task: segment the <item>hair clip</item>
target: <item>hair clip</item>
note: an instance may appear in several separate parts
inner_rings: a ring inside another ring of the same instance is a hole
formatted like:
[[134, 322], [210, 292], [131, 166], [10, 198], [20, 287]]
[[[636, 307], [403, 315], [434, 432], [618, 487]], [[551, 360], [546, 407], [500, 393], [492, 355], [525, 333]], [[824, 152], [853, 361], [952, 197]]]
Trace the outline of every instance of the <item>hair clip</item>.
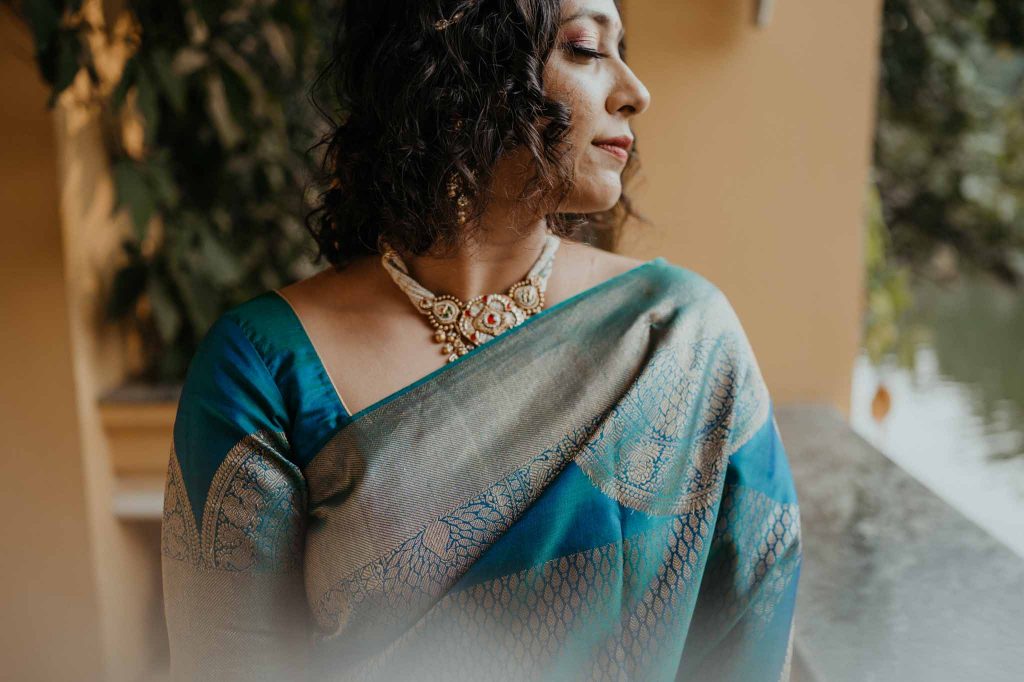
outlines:
[[[437, 20], [434, 24], [435, 29], [439, 31], [443, 31], [463, 18], [465, 11], [464, 9], [460, 9], [449, 18], [444, 18]], [[473, 0], [474, 4], [477, 0]]]

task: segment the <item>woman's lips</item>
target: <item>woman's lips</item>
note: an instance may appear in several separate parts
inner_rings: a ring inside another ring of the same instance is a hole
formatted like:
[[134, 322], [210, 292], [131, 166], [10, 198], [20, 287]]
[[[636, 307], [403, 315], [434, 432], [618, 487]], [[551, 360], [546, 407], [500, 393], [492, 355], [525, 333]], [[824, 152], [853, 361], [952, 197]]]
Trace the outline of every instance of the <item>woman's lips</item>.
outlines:
[[629, 152], [623, 147], [611, 144], [598, 143], [594, 143], [595, 146], [611, 154], [622, 161], [628, 161]]

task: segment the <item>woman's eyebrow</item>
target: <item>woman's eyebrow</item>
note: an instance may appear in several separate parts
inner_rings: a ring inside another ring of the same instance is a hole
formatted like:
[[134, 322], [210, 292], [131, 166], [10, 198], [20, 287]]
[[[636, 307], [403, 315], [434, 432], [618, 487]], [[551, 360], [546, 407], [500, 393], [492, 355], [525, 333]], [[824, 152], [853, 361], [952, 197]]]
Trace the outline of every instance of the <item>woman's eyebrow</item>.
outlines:
[[[562, 24], [581, 18], [589, 18], [601, 26], [607, 28], [618, 23], [614, 21], [606, 14], [593, 10], [580, 10], [562, 20]], [[622, 41], [625, 33], [624, 28], [620, 26], [619, 28], [618, 41]]]

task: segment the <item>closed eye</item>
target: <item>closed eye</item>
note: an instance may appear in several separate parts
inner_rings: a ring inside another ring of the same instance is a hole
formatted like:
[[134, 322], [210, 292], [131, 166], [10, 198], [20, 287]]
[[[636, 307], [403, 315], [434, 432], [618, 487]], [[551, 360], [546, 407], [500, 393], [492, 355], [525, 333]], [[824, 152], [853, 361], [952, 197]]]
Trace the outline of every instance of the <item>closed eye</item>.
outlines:
[[609, 56], [601, 52], [572, 43], [568, 43], [564, 46], [569, 52], [575, 56], [586, 58], [599, 59], [607, 58], [605, 57]]

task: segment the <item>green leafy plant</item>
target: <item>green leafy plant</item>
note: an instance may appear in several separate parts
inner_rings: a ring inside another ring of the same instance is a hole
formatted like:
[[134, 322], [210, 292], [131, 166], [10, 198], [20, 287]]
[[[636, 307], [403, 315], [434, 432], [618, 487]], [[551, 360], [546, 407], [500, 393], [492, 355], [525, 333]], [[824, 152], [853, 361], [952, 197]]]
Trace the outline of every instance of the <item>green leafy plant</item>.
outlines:
[[865, 263], [867, 273], [863, 322], [863, 346], [871, 362], [878, 366], [889, 356], [894, 356], [902, 367], [913, 368], [915, 345], [922, 337], [923, 330], [909, 321], [913, 303], [911, 267], [896, 262], [891, 253], [890, 237], [882, 215], [881, 202], [876, 185], [872, 181], [867, 187]]
[[[102, 13], [85, 11], [83, 0], [30, 0], [10, 5], [32, 29], [40, 71], [52, 87], [51, 106], [84, 69], [88, 76], [88, 105], [98, 108], [116, 189], [117, 210], [129, 213], [134, 231], [123, 240], [124, 263], [114, 275], [106, 306], [109, 320], [126, 320], [139, 331], [145, 363], [137, 379], [153, 382], [180, 380], [202, 335], [224, 310], [261, 292], [312, 273], [310, 243], [302, 223], [313, 193], [310, 187], [314, 160], [308, 149], [318, 138], [318, 116], [307, 95], [330, 39], [329, 3], [299, 0], [191, 1], [129, 4], [119, 11], [104, 3]], [[107, 84], [96, 69], [100, 53], [119, 48], [130, 54], [115, 82]], [[141, 144], [132, 145], [123, 126], [133, 116], [142, 126]]]
[[986, 271], [1013, 285], [1024, 285], [1024, 6], [1017, 0], [886, 0], [883, 11], [881, 76], [874, 156], [875, 176], [894, 258], [913, 266], [926, 264], [938, 248], [953, 248], [962, 267]]

